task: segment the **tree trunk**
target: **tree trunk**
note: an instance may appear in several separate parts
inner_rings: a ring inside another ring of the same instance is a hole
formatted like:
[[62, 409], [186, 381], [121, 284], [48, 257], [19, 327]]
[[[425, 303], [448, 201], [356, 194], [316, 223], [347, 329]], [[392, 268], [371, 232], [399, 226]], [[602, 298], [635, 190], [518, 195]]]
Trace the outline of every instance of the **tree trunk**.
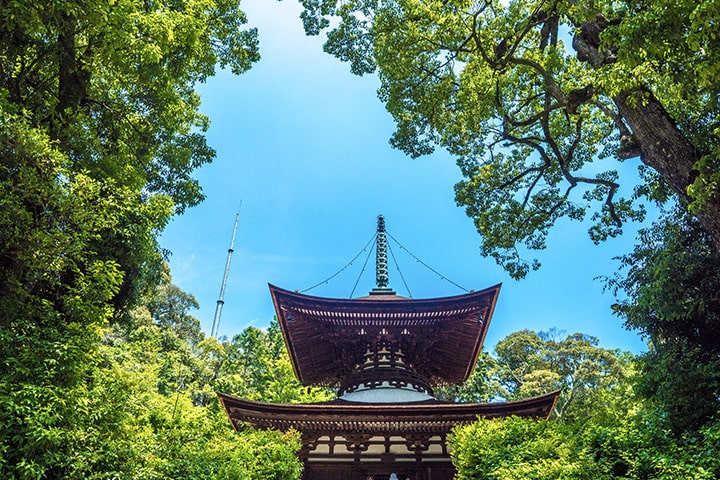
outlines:
[[[638, 89], [631, 91], [624, 91], [617, 95], [614, 100], [620, 114], [630, 128], [639, 147], [642, 162], [657, 171], [674, 191], [682, 198], [689, 203], [694, 200], [687, 194], [687, 189], [694, 181], [698, 173], [694, 168], [696, 162], [704, 155], [682, 135], [674, 121], [655, 97], [647, 89]], [[713, 239], [716, 248], [720, 253], [720, 203], [716, 196], [707, 199], [702, 209], [693, 212]]]
[[694, 164], [702, 155], [694, 146], [687, 141], [677, 127], [676, 123], [665, 110], [658, 100], [648, 90], [639, 88], [632, 91], [624, 91], [617, 95], [614, 100], [620, 114], [630, 128], [640, 150], [641, 160], [647, 165], [655, 169], [676, 192], [684, 199], [688, 199], [686, 189], [694, 180], [697, 174], [693, 169]]
[[82, 105], [86, 99], [90, 76], [89, 63], [92, 59], [92, 49], [89, 45], [81, 52], [76, 45], [76, 40], [78, 28], [77, 19], [69, 14], [63, 12], [61, 25], [57, 37], [58, 59], [58, 102], [56, 106], [56, 112], [63, 119], [66, 115], [66, 110], [75, 108]]
[[[694, 199], [689, 197], [687, 189], [695, 180], [699, 172], [695, 171], [694, 164], [704, 155], [680, 131], [676, 122], [648, 89], [641, 87], [621, 92], [613, 98], [621, 117], [631, 130], [639, 151], [642, 162], [657, 171], [674, 191], [687, 202], [691, 203]], [[585, 61], [596, 69], [616, 61], [616, 57], [612, 50], [600, 51], [599, 34], [608, 23], [603, 17], [597, 20], [584, 23], [579, 33], [574, 36], [572, 44], [577, 53], [578, 59]], [[704, 199], [703, 207], [693, 212], [705, 229], [712, 237], [716, 250], [720, 253], [720, 196], [713, 194], [710, 198]]]

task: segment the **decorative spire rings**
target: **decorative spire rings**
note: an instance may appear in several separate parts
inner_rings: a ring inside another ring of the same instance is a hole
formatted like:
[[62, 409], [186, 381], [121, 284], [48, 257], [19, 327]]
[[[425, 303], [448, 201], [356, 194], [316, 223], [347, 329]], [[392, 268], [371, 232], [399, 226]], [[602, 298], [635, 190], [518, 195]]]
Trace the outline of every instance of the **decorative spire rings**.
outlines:
[[377, 222], [376, 245], [376, 287], [371, 290], [370, 295], [395, 295], [394, 291], [388, 287], [389, 278], [388, 269], [388, 248], [385, 227], [385, 223], [383, 215], [378, 215]]
[[377, 221], [376, 252], [376, 287], [379, 289], [387, 289], [389, 277], [388, 272], [387, 249], [387, 242], [385, 230], [385, 223], [383, 215], [379, 215]]

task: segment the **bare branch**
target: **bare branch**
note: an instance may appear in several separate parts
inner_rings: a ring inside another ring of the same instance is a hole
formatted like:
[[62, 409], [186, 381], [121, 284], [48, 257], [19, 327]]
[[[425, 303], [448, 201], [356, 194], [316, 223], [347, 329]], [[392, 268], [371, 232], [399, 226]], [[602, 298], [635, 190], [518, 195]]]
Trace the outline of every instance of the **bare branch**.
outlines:
[[544, 81], [545, 86], [550, 94], [556, 99], [563, 104], [567, 103], [567, 99], [565, 95], [556, 83], [553, 77], [539, 63], [529, 59], [512, 57], [513, 58], [508, 59], [509, 63], [528, 66], [540, 74]]
[[482, 43], [478, 35], [478, 17], [484, 10], [488, 5], [486, 2], [485, 6], [473, 14], [472, 19], [471, 37], [474, 41], [476, 49], [480, 54], [484, 61], [489, 65], [495, 66], [495, 59], [491, 59], [487, 51], [483, 47]]
[[545, 168], [541, 168], [535, 178], [532, 182], [528, 187], [525, 196], [521, 205], [522, 210], [524, 210], [532, 195], [533, 191], [542, 177], [542, 175], [544, 172]]

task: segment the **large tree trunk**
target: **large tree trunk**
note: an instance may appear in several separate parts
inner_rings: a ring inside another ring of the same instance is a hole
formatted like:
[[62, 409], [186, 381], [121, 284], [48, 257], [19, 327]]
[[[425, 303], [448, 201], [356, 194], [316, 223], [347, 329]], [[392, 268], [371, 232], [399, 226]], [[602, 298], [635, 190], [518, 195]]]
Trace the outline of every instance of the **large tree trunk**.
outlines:
[[[613, 98], [622, 119], [630, 129], [642, 161], [658, 172], [672, 189], [683, 199], [689, 203], [693, 201], [688, 194], [688, 188], [695, 180], [698, 174], [694, 167], [696, 162], [704, 155], [680, 131], [676, 122], [649, 90], [641, 87], [621, 92]], [[616, 60], [615, 54], [610, 50], [604, 51], [600, 50], [599, 34], [608, 22], [600, 17], [597, 21], [583, 23], [579, 33], [573, 37], [573, 46], [577, 53], [578, 59], [585, 61], [597, 69]], [[703, 207], [693, 212], [713, 239], [716, 249], [720, 253], [720, 197], [715, 195], [704, 200]]]
[[[687, 194], [687, 189], [694, 181], [698, 173], [694, 168], [695, 164], [704, 154], [685, 138], [675, 122], [652, 93], [644, 89], [637, 89], [633, 91], [625, 91], [616, 96], [614, 100], [620, 114], [630, 128], [640, 150], [641, 160], [660, 174], [667, 183], [678, 195], [689, 203], [694, 200]], [[720, 203], [716, 197], [706, 199], [704, 207], [694, 212], [706, 230], [713, 238], [716, 248], [720, 253]]]
[[79, 29], [77, 18], [64, 12], [61, 16], [62, 21], [57, 37], [58, 59], [58, 101], [56, 107], [56, 111], [62, 119], [66, 114], [66, 110], [82, 106], [86, 99], [90, 78], [89, 63], [92, 59], [92, 49], [89, 45], [82, 50], [76, 46], [76, 39]]
[[694, 146], [687, 141], [677, 127], [676, 123], [669, 115], [657, 99], [647, 89], [636, 89], [632, 91], [624, 91], [617, 95], [614, 100], [620, 114], [630, 128], [640, 151], [641, 160], [647, 165], [655, 169], [677, 193], [687, 200], [686, 188], [694, 181], [697, 173], [693, 169], [694, 164], [702, 155]]

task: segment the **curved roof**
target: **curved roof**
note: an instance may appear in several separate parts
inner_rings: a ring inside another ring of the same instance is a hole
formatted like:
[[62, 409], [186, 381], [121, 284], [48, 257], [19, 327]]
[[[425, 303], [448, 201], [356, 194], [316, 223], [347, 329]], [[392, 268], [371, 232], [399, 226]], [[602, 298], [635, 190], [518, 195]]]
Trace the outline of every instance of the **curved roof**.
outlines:
[[278, 318], [296, 375], [302, 384], [336, 386], [342, 378], [352, 373], [361, 360], [367, 346], [382, 339], [398, 343], [402, 347], [407, 364], [418, 373], [426, 377], [432, 385], [455, 384], [464, 382], [473, 371], [492, 316], [500, 288], [499, 284], [483, 290], [456, 296], [427, 299], [410, 299], [390, 293], [369, 296], [355, 299], [338, 299], [310, 296], [269, 285]]
[[295, 429], [302, 432], [387, 433], [429, 432], [437, 434], [449, 432], [455, 426], [474, 422], [478, 417], [491, 418], [517, 416], [539, 418], [549, 418], [560, 391], [534, 397], [510, 402], [476, 403], [422, 402], [398, 404], [373, 404], [346, 402], [307, 404], [279, 404], [251, 401], [224, 394], [218, 394], [224, 409], [237, 430], [246, 422], [258, 428]]

